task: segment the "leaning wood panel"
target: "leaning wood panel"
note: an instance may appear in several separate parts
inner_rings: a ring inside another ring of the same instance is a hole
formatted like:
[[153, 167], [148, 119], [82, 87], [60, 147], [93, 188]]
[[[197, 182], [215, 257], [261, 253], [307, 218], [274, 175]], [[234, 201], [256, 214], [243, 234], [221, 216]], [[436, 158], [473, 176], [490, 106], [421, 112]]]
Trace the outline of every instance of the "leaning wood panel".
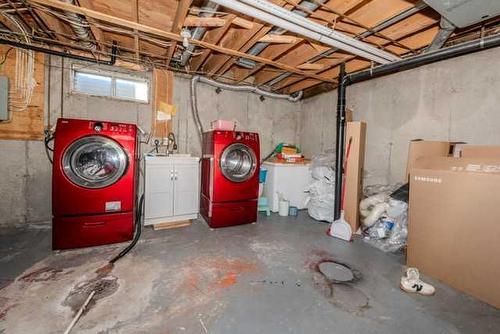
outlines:
[[154, 84], [153, 95], [152, 132], [152, 136], [156, 138], [165, 138], [171, 130], [171, 120], [158, 120], [158, 115], [161, 110], [161, 105], [172, 105], [173, 87], [173, 73], [170, 71], [155, 69], [153, 71], [153, 86]]
[[[35, 57], [34, 78], [36, 82], [31, 101], [26, 110], [22, 111], [14, 111], [10, 112], [10, 121], [0, 122], [0, 139], [17, 140], [42, 140], [44, 128], [44, 72], [44, 55], [39, 53], [35, 53]], [[9, 53], [5, 63], [0, 68], [0, 75], [6, 75], [9, 79], [9, 87], [13, 87], [15, 83], [16, 50], [12, 49]], [[0, 49], [1, 58], [2, 60], [9, 47], [1, 46]]]

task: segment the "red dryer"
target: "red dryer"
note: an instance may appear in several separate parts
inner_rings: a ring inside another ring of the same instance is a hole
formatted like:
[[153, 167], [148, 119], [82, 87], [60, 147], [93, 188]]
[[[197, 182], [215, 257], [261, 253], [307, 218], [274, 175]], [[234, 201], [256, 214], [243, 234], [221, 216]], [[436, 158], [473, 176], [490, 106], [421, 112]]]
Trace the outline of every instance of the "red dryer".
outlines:
[[71, 119], [59, 119], [56, 128], [54, 148], [52, 190], [53, 249], [66, 249], [100, 245], [126, 241], [132, 239], [134, 222], [137, 158], [137, 129], [135, 125], [119, 123]]
[[260, 153], [258, 133], [215, 130], [203, 134], [202, 179], [201, 189], [200, 212], [203, 217], [211, 227], [215, 228], [257, 222], [257, 213], [259, 178], [259, 157]]

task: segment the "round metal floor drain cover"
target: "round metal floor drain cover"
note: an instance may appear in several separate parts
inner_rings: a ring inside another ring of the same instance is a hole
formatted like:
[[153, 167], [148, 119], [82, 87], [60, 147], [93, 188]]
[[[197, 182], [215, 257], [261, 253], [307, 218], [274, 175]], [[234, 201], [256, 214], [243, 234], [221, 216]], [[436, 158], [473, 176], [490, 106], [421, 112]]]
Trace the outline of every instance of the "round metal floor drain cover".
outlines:
[[349, 268], [344, 265], [338, 263], [327, 261], [329, 262], [323, 262], [319, 264], [319, 269], [322, 274], [327, 278], [334, 281], [341, 282], [349, 282], [354, 279], [354, 275], [350, 268]]

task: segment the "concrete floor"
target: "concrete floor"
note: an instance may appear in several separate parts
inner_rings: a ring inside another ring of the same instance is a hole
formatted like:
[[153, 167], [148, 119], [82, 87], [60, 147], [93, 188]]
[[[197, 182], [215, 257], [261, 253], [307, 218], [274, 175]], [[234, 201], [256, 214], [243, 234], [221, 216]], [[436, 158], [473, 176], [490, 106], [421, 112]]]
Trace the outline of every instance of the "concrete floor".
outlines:
[[[350, 244], [325, 236], [326, 225], [312, 220], [302, 211], [298, 219], [260, 216], [258, 224], [211, 230], [201, 220], [186, 228], [158, 231], [147, 229], [135, 249], [112, 268], [102, 269], [108, 260], [124, 246], [118, 245], [53, 253], [50, 249], [50, 226], [0, 231], [0, 333], [61, 333], [92, 289], [98, 289], [95, 296], [73, 333], [381, 333], [500, 333], [500, 311], [428, 278], [438, 288], [435, 297], [424, 297], [403, 293], [398, 286], [403, 267], [403, 257], [378, 251], [358, 239]], [[347, 284], [331, 284], [317, 269], [319, 262], [332, 260], [350, 265], [357, 273], [355, 282]]]

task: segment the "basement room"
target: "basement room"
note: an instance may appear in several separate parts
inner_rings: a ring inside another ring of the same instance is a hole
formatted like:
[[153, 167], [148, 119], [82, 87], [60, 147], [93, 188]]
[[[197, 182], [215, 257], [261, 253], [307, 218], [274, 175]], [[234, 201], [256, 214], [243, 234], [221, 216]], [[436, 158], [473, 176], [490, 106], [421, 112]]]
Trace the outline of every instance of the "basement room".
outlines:
[[109, 333], [261, 334], [350, 333], [500, 333], [500, 223], [497, 216], [500, 200], [500, 0], [0, 0], [0, 273], [0, 334]]

